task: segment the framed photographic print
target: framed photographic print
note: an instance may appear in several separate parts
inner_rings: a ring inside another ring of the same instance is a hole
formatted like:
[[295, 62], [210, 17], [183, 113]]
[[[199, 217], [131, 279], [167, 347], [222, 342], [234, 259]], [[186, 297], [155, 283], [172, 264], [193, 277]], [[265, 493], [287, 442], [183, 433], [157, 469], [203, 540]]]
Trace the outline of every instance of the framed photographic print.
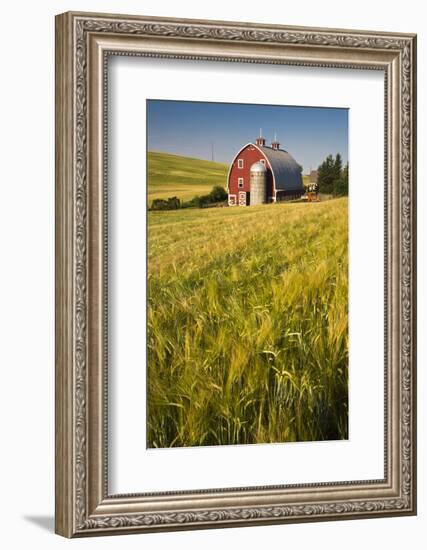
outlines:
[[416, 327], [415, 188], [416, 36], [409, 34], [308, 28], [69, 12], [56, 17], [56, 532], [68, 537], [416, 514]]

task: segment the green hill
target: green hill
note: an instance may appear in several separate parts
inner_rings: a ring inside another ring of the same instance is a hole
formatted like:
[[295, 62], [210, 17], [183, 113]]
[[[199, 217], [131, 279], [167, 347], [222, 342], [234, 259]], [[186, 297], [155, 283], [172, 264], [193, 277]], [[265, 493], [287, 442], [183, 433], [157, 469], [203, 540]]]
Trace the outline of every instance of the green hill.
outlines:
[[219, 185], [226, 188], [226, 181], [228, 169], [228, 165], [220, 163], [199, 159], [158, 152], [148, 152], [148, 201], [150, 205], [152, 200], [158, 198], [167, 198], [172, 196], [176, 196], [183, 200], [188, 200], [197, 195], [201, 195], [209, 193], [214, 185]]

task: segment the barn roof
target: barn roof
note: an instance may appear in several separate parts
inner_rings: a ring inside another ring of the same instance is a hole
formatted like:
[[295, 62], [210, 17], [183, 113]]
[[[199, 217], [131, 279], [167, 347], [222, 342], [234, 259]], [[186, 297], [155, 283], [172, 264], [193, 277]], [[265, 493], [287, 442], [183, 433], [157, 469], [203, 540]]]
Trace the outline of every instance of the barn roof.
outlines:
[[265, 146], [257, 146], [263, 153], [267, 159], [271, 167], [273, 172], [276, 190], [283, 191], [304, 191], [300, 167], [293, 157], [286, 151], [281, 149], [275, 149]]

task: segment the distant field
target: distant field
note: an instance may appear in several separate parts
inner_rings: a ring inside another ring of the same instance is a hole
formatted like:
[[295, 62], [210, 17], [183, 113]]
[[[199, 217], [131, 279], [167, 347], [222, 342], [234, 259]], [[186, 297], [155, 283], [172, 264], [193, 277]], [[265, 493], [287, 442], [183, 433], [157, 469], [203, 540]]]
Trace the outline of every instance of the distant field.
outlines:
[[310, 182], [310, 177], [307, 175], [302, 175], [303, 183], [304, 186], [308, 186]]
[[346, 197], [325, 202], [266, 205], [246, 208], [197, 209], [165, 212], [148, 212], [148, 446], [155, 447], [239, 444], [273, 442], [347, 439], [348, 414], [348, 202]]
[[165, 199], [169, 197], [176, 196], [182, 200], [188, 200], [197, 195], [201, 195], [209, 193], [214, 185], [219, 185], [226, 188], [226, 178], [228, 170], [228, 165], [204, 160], [157, 152], [148, 152], [148, 201], [151, 205], [152, 199], [161, 198]]

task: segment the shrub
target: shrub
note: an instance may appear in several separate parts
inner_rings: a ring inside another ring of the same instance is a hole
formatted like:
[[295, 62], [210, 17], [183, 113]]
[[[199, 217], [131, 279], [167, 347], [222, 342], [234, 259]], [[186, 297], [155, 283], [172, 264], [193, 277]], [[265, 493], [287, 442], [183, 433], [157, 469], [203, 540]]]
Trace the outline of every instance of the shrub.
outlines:
[[175, 196], [174, 197], [170, 197], [167, 199], [155, 199], [152, 201], [151, 210], [158, 210], [162, 211], [167, 210], [172, 210], [179, 209], [181, 206], [181, 202], [179, 198]]
[[211, 201], [215, 203], [220, 202], [226, 201], [228, 197], [228, 195], [226, 191], [223, 187], [219, 186], [213, 186], [212, 190], [208, 196], [210, 197]]
[[200, 196], [196, 196], [189, 201], [181, 201], [177, 196], [166, 199], [153, 199], [150, 210], [164, 211], [165, 210], [174, 210], [182, 208], [202, 208], [210, 206], [210, 205], [226, 201], [228, 197], [226, 190], [220, 186], [214, 186], [209, 194]]

